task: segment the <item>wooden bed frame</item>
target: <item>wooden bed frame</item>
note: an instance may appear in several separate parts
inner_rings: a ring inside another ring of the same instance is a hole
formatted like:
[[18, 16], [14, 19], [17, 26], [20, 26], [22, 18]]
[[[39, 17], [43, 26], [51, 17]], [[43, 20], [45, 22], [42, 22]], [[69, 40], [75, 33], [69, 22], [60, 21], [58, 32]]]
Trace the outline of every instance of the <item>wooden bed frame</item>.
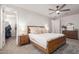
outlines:
[[[48, 41], [48, 44], [46, 49], [35, 43], [36, 42], [30, 41], [34, 44], [33, 45], [46, 53], [51, 53], [55, 51], [56, 50], [58, 50], [56, 49], [60, 47], [65, 44], [66, 44], [66, 40], [65, 36], [61, 37], [60, 37], [54, 40], [52, 40]], [[45, 26], [28, 26], [28, 32], [29, 34], [30, 32], [30, 28], [29, 27], [39, 27], [43, 28]]]

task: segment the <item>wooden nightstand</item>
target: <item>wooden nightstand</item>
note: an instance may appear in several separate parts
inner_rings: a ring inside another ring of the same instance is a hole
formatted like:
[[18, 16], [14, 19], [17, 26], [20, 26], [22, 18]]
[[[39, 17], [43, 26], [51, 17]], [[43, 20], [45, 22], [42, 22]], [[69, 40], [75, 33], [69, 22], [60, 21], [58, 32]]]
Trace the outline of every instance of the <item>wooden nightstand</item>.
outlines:
[[21, 35], [19, 38], [19, 45], [24, 45], [30, 43], [29, 36], [27, 35]]

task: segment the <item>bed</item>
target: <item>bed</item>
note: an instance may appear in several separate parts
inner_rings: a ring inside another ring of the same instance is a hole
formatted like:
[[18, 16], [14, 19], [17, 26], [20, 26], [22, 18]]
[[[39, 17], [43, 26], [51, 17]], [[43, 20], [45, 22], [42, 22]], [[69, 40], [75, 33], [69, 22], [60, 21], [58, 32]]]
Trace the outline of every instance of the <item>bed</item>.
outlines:
[[[44, 26], [28, 26], [28, 32], [30, 40], [33, 44], [34, 46], [38, 48], [42, 51], [46, 53], [51, 53], [55, 51], [56, 49], [57, 51], [57, 47], [58, 48], [65, 44], [66, 42], [64, 34], [50, 33], [49, 33], [44, 30], [46, 32], [42, 33], [31, 33], [31, 28], [36, 28], [37, 29], [38, 28], [46, 29], [45, 28]], [[38, 29], [38, 31], [39, 31], [39, 30]], [[34, 30], [35, 30], [35, 29], [34, 29]]]

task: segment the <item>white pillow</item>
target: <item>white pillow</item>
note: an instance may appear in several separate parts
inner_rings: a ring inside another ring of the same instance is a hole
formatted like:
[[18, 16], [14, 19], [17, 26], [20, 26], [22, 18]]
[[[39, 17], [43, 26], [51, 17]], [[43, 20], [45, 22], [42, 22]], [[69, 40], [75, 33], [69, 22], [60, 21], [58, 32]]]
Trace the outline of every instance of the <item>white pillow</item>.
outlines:
[[35, 28], [34, 27], [30, 27], [30, 33], [35, 33]]

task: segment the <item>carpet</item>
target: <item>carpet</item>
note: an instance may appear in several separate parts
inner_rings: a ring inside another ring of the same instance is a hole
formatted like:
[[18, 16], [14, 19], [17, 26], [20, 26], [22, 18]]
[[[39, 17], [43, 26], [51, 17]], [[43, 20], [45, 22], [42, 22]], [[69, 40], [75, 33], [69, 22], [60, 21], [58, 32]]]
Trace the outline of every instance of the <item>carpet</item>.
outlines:
[[[6, 44], [3, 49], [0, 50], [0, 54], [44, 54], [44, 52], [43, 52], [37, 48], [32, 45], [31, 43], [26, 45], [21, 46], [17, 46], [15, 42], [16, 42], [15, 38], [12, 38], [8, 39], [8, 40]], [[79, 54], [79, 40], [71, 39], [66, 39], [66, 44], [57, 49], [56, 51], [51, 54]]]

